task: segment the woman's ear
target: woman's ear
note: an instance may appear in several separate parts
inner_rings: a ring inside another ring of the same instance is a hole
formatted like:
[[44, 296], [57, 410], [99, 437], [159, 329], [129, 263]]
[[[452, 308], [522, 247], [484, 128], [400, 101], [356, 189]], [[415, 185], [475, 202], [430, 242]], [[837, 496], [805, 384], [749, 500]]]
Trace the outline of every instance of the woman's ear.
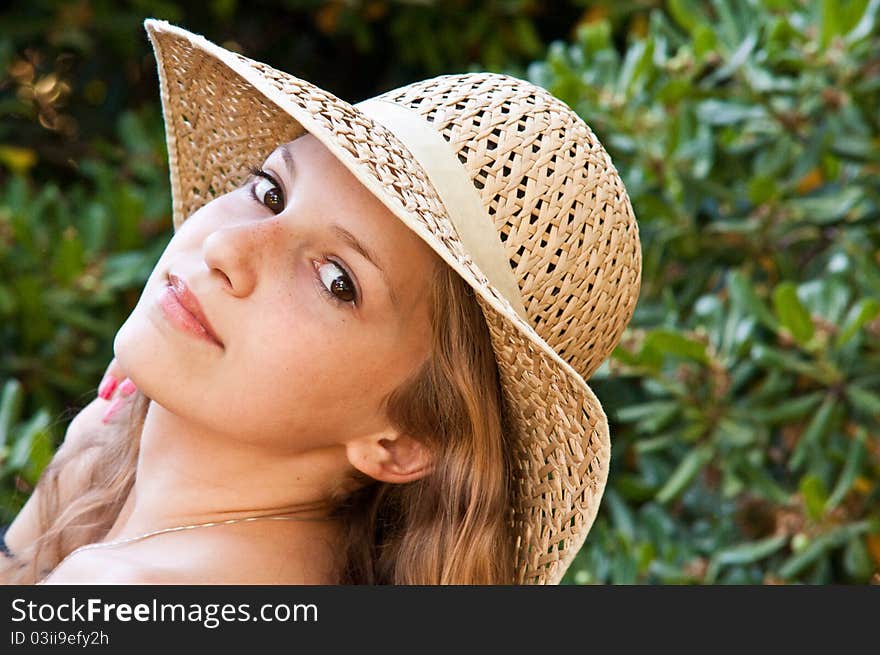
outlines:
[[405, 483], [419, 479], [430, 473], [433, 465], [433, 457], [428, 448], [420, 441], [408, 435], [396, 433], [381, 433], [358, 438], [346, 444], [347, 457], [354, 468], [377, 480], [392, 483]]

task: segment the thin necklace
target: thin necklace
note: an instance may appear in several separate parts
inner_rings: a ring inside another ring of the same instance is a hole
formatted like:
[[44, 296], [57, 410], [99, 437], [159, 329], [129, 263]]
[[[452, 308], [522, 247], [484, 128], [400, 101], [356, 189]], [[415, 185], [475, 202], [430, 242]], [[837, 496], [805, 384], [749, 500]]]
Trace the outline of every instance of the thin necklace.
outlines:
[[209, 522], [161, 529], [130, 537], [107, 542], [100, 542], [83, 545], [70, 552], [48, 573], [36, 584], [40, 585], [59, 567], [68, 559], [77, 553], [82, 551], [119, 545], [136, 541], [160, 534], [165, 533], [224, 525], [235, 523], [262, 520], [283, 520], [306, 521], [317, 521], [328, 520], [333, 517], [307, 517], [295, 516], [264, 515]]

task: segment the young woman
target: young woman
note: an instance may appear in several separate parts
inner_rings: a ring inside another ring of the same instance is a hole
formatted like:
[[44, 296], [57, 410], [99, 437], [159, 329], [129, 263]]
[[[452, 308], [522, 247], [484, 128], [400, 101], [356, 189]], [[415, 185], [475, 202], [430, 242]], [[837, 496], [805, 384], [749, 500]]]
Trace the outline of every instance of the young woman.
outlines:
[[632, 314], [639, 288], [641, 261], [637, 227], [624, 187], [599, 141], [568, 107], [537, 86], [503, 75], [475, 74], [435, 77], [352, 106], [311, 84], [158, 20], [145, 22], [157, 56], [167, 131], [176, 231], [114, 342], [115, 364], [130, 380], [124, 409], [101, 423], [101, 399], [78, 415], [27, 505], [10, 529], [3, 579], [9, 582], [76, 583], [489, 584], [558, 582], [591, 528], [606, 480], [609, 454], [607, 418], [585, 381], [613, 349]]

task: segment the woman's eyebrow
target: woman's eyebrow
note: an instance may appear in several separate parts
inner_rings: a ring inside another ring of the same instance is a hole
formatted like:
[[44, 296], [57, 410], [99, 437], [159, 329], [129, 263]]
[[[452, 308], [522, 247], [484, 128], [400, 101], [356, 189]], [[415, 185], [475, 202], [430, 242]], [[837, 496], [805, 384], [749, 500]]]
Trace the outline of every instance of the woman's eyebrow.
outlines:
[[295, 170], [294, 159], [292, 154], [289, 149], [289, 143], [287, 143], [282, 145], [280, 149], [282, 157], [284, 160], [288, 170], [290, 176], [294, 177]]
[[331, 228], [335, 234], [366, 259], [378, 270], [384, 281], [389, 293], [392, 303], [396, 309], [399, 309], [397, 297], [395, 296], [394, 289], [387, 277], [384, 270], [380, 264], [377, 256], [370, 250], [350, 232], [340, 225], [332, 223]]

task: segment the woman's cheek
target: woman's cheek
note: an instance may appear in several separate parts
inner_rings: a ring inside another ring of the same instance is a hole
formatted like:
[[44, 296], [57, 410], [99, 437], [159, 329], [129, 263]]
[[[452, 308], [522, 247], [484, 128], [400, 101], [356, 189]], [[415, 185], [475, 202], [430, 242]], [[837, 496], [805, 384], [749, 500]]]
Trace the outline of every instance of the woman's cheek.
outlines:
[[321, 296], [308, 263], [297, 263], [288, 275], [279, 275], [275, 278], [282, 282], [270, 296], [269, 305], [258, 319], [255, 328], [260, 335], [259, 342], [268, 345], [271, 355], [278, 357], [280, 362], [290, 362], [301, 367], [307, 360], [324, 354], [324, 349], [334, 340], [331, 302]]

